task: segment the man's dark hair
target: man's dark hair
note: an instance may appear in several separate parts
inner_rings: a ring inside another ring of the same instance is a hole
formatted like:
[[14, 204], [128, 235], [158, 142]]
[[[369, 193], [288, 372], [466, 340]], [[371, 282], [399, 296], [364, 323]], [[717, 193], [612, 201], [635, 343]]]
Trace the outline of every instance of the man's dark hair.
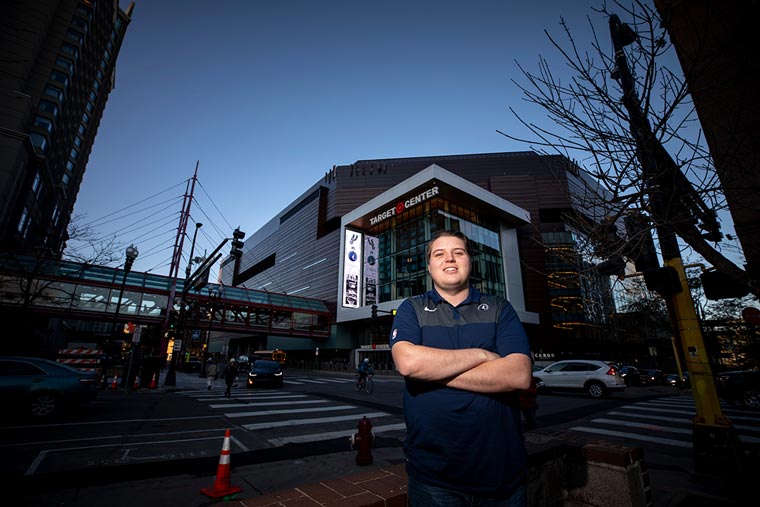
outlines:
[[464, 241], [465, 249], [469, 257], [472, 258], [473, 254], [471, 249], [469, 240], [465, 234], [459, 231], [447, 230], [440, 230], [433, 233], [431, 238], [427, 245], [426, 250], [426, 258], [429, 263], [430, 260], [432, 244], [438, 239], [442, 237], [454, 237]]

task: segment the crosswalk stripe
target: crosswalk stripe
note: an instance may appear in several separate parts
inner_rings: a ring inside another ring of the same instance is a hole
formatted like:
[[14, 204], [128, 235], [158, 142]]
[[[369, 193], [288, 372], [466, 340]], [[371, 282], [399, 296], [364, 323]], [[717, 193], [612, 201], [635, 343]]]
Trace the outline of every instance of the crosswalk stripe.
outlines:
[[[357, 419], [358, 415], [348, 415], [346, 416], [339, 416], [320, 418], [298, 419], [293, 419], [260, 423], [246, 424], [241, 426], [247, 429], [252, 430], [267, 429], [279, 427], [326, 423], [335, 422], [339, 422]], [[383, 412], [372, 412], [374, 413], [362, 414], [368, 418], [375, 417], [382, 417], [390, 415]]]
[[314, 400], [298, 401], [274, 401], [258, 402], [239, 404], [219, 404], [209, 405], [210, 408], [246, 407], [251, 408], [251, 407], [270, 406], [286, 405], [290, 406], [295, 405], [328, 403], [328, 400], [312, 399]]
[[[349, 437], [357, 431], [355, 430], [348, 430], [306, 435], [276, 438], [268, 440], [268, 441], [275, 446], [281, 446], [290, 443], [301, 443], [322, 440], [326, 440], [343, 437]], [[405, 423], [400, 423], [374, 427], [372, 432], [376, 434], [383, 433], [381, 432], [405, 429], [406, 427]]]
[[643, 440], [652, 443], [656, 443], [673, 446], [687, 448], [692, 448], [692, 443], [684, 441], [655, 437], [647, 435], [641, 435], [634, 433], [616, 431], [584, 426], [571, 427], [570, 430], [591, 433], [598, 435], [603, 435], [619, 437], [624, 439]]
[[666, 433], [670, 433], [691, 435], [693, 430], [689, 429], [673, 428], [659, 425], [631, 422], [617, 419], [597, 418], [590, 421], [596, 423], [610, 424], [627, 427], [650, 430], [651, 431], [656, 431]]
[[[249, 403], [242, 403], [238, 405], [249, 408], [254, 407], [270, 407], [278, 405], [314, 405], [320, 403], [327, 403], [327, 400], [322, 400], [312, 399], [314, 400], [298, 401], [272, 401]], [[209, 405], [209, 407], [214, 408], [222, 408], [234, 406], [229, 404], [221, 404], [219, 405]]]
[[310, 408], [303, 408], [288, 410], [266, 410], [251, 412], [237, 412], [225, 413], [224, 415], [229, 418], [252, 417], [274, 415], [280, 415], [298, 413], [317, 412], [333, 410], [347, 410], [356, 409], [357, 407], [349, 405], [342, 405], [340, 406]]

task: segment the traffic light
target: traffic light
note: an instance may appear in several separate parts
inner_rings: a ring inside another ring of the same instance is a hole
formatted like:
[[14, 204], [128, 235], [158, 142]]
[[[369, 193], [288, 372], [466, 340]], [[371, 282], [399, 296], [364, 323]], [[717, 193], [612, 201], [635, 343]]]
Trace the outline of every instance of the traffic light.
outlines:
[[604, 276], [623, 276], [625, 273], [625, 261], [619, 256], [614, 256], [609, 259], [600, 263], [596, 267], [597, 274]]
[[373, 318], [377, 318], [378, 316], [378, 306], [375, 304], [374, 303], [371, 307], [371, 317]]
[[665, 298], [670, 297], [678, 293], [682, 292], [683, 288], [681, 282], [678, 272], [672, 266], [666, 266], [644, 271], [644, 279], [648, 290], [656, 292]]
[[231, 250], [230, 255], [236, 258], [240, 258], [243, 253], [242, 249], [244, 246], [243, 240], [241, 239], [245, 237], [245, 233], [238, 228], [233, 231], [233, 236], [231, 246]]
[[750, 291], [747, 285], [736, 281], [723, 272], [714, 270], [703, 272], [700, 276], [705, 296], [708, 300], [717, 300], [733, 298], [741, 298], [747, 296]]
[[643, 272], [660, 267], [658, 258], [651, 231], [652, 226], [647, 217], [639, 213], [635, 213], [626, 216], [624, 220], [628, 239], [627, 248], [627, 254], [634, 263], [635, 267], [638, 272]]
[[177, 310], [174, 309], [170, 309], [169, 314], [168, 325], [168, 329], [171, 331], [175, 331], [177, 327], [178, 321], [178, 314]]

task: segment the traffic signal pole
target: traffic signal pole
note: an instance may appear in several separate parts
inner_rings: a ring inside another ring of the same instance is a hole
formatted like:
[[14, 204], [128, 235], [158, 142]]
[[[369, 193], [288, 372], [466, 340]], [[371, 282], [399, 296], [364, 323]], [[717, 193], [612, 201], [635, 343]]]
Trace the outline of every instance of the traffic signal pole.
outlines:
[[[692, 425], [695, 472], [733, 473], [741, 468], [743, 452], [734, 427], [721, 411], [713, 376], [700, 325], [689, 289], [676, 235], [670, 220], [673, 214], [671, 196], [665, 194], [662, 184], [684, 176], [654, 135], [636, 94], [632, 75], [623, 48], [637, 40], [637, 34], [614, 14], [609, 20], [611, 37], [615, 53], [615, 68], [612, 76], [619, 81], [623, 92], [622, 102], [629, 114], [630, 131], [636, 142], [638, 158], [649, 199], [650, 212], [656, 220], [658, 237], [665, 267], [659, 270], [662, 277], [660, 293], [666, 298], [673, 323], [677, 327], [689, 375], [697, 412]], [[671, 280], [667, 275], [674, 275]]]

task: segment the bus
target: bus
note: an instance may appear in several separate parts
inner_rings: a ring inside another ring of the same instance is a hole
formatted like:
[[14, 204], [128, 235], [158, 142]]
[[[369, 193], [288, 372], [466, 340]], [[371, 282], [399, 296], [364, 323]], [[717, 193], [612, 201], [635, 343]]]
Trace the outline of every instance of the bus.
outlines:
[[279, 348], [274, 350], [261, 350], [253, 352], [252, 355], [254, 359], [263, 359], [276, 361], [282, 366], [284, 366], [286, 361], [287, 353]]

